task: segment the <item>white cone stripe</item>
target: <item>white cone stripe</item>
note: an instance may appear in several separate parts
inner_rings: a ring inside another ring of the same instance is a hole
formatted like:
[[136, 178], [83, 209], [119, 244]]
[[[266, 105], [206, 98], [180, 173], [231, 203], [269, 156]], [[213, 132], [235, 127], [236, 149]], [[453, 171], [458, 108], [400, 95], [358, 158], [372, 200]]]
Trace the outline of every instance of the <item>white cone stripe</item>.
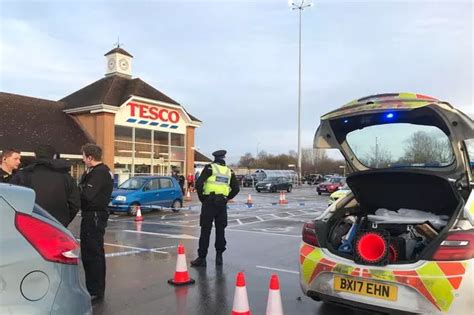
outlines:
[[271, 290], [270, 288], [269, 292], [267, 304], [266, 315], [283, 315], [282, 301], [281, 300], [280, 290]]
[[250, 311], [249, 310], [249, 308], [248, 299], [246, 287], [236, 287], [234, 298], [233, 307], [233, 311], [236, 312], [241, 312], [241, 313]]
[[186, 272], [187, 270], [186, 259], [184, 254], [178, 254], [176, 266], [176, 271], [179, 272]]

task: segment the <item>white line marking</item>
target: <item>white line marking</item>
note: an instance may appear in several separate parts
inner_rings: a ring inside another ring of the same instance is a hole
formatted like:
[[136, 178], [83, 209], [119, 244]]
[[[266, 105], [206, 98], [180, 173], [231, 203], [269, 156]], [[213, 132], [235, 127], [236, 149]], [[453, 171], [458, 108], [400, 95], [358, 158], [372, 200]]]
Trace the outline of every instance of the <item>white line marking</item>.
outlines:
[[142, 232], [131, 230], [124, 230], [124, 232], [140, 234], [152, 235], [165, 237], [166, 238], [185, 239], [198, 239], [197, 237], [185, 234], [176, 235], [176, 234], [157, 233], [153, 232], [148, 232], [140, 231]]
[[258, 220], [263, 221], [265, 220], [261, 218], [262, 217], [256, 216], [255, 216]]
[[108, 258], [114, 257], [125, 256], [140, 253], [144, 252], [145, 251], [137, 250], [133, 250], [131, 251], [119, 252], [109, 253], [105, 254], [105, 257]]
[[240, 232], [251, 233], [260, 234], [281, 236], [291, 237], [295, 237], [299, 238], [302, 236], [298, 235], [285, 234], [271, 233], [264, 232], [252, 231], [245, 230], [231, 229], [227, 228], [226, 231], [233, 231]]
[[244, 224], [240, 221], [242, 220], [237, 219], [236, 220], [239, 224], [240, 225]]
[[272, 270], [277, 271], [289, 273], [295, 274], [299, 274], [299, 272], [291, 270], [282, 269], [269, 267], [261, 266], [256, 266], [256, 268]]
[[167, 249], [165, 248], [152, 248], [152, 249], [136, 247], [124, 245], [108, 243], [104, 243], [104, 245], [115, 247], [126, 248], [141, 251], [147, 252], [145, 251], [151, 251], [157, 253], [169, 254], [167, 253], [169, 252], [161, 251], [159, 250], [162, 249]]

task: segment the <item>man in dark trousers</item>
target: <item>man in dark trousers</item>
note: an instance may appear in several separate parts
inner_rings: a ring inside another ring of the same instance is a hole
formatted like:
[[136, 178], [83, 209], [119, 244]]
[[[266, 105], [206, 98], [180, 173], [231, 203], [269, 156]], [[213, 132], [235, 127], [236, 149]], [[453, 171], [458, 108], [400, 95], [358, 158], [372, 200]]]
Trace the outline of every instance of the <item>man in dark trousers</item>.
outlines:
[[80, 197], [78, 188], [75, 181], [69, 173], [71, 165], [66, 161], [52, 158], [56, 152], [52, 146], [48, 145], [40, 145], [34, 151], [36, 159], [35, 161], [17, 172], [9, 183], [32, 188], [36, 194], [36, 198], [35, 202], [43, 208], [55, 218], [66, 228], [75, 217], [80, 207]]
[[108, 167], [102, 163], [102, 150], [99, 146], [92, 144], [87, 144], [82, 147], [83, 160], [87, 168], [82, 177], [80, 182], [81, 194], [81, 213], [82, 217], [80, 234], [82, 259], [85, 271], [86, 285], [91, 297], [92, 302], [103, 301], [105, 290], [106, 264], [104, 249], [104, 236], [108, 218], [107, 206], [110, 200], [113, 189], [113, 176]]
[[1, 156], [0, 173], [0, 183], [9, 183], [13, 176], [13, 173], [19, 168], [21, 161], [21, 155], [19, 150], [11, 148], [3, 150]]
[[202, 204], [200, 219], [201, 232], [199, 242], [198, 257], [190, 263], [192, 267], [201, 267], [206, 266], [206, 258], [208, 250], [213, 221], [215, 225], [216, 235], [215, 247], [216, 251], [216, 265], [223, 265], [223, 260], [222, 253], [226, 250], [225, 229], [227, 225], [227, 202], [232, 199], [239, 193], [240, 187], [234, 173], [226, 164], [225, 159], [226, 150], [220, 150], [213, 153], [215, 158], [214, 162], [205, 166], [201, 174], [196, 182], [196, 188], [198, 196]]

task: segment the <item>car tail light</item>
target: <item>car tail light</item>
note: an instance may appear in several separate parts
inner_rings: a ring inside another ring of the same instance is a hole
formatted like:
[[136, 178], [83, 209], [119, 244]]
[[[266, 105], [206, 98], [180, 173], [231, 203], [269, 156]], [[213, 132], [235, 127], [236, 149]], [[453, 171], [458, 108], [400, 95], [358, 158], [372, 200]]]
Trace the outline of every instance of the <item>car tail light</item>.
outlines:
[[17, 229], [25, 238], [38, 252], [45, 260], [58, 263], [69, 264], [78, 264], [78, 252], [79, 246], [75, 239], [52, 225], [26, 214], [20, 213], [16, 213], [15, 218], [15, 225]]
[[442, 241], [439, 247], [433, 256], [433, 260], [465, 260], [474, 258], [474, 230], [469, 231], [457, 232], [448, 234], [445, 240]]
[[320, 246], [316, 235], [315, 225], [314, 222], [307, 222], [303, 224], [302, 235], [302, 239], [305, 243], [318, 247]]

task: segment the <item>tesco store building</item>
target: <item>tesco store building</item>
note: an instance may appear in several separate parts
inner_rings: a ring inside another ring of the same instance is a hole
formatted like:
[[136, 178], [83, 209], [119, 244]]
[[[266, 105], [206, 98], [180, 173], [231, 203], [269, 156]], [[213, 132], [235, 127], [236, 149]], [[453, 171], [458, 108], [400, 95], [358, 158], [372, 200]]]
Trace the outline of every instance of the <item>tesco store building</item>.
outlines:
[[[79, 177], [84, 169], [80, 148], [85, 142], [92, 142], [102, 146], [104, 154], [103, 160], [114, 172], [118, 181], [121, 182], [130, 176], [139, 175], [170, 175], [172, 170], [178, 170], [184, 175], [194, 172], [194, 164], [211, 161], [195, 150], [195, 129], [201, 126], [201, 121], [187, 112], [183, 106], [139, 78], [132, 78], [132, 56], [122, 48], [118, 47], [105, 54], [107, 66], [106, 76], [58, 101], [40, 99], [7, 93], [0, 93], [0, 107], [3, 113], [0, 119], [0, 124], [5, 127], [0, 133], [1, 141], [1, 149], [12, 147], [20, 149], [24, 160], [28, 161], [33, 155], [34, 147], [40, 143], [53, 145], [63, 158], [71, 160], [73, 177]], [[21, 108], [26, 114], [19, 114]]]

